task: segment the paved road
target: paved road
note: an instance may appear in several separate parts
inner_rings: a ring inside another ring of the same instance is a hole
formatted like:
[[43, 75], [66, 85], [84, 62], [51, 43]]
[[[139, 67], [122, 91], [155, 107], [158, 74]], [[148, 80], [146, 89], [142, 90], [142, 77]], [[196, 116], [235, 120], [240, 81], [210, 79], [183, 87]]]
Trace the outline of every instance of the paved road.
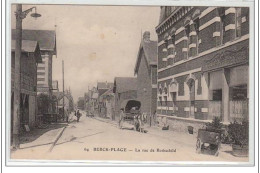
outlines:
[[132, 126], [128, 124], [124, 124], [125, 129], [121, 130], [118, 128], [116, 123], [111, 122], [107, 123], [99, 120], [82, 116], [82, 117], [79, 123], [74, 121], [69, 125], [53, 150], [48, 156], [49, 158], [54, 159], [101, 160], [140, 160], [144, 161], [148, 160], [155, 161], [202, 161], [200, 160], [209, 161], [244, 161], [248, 159], [244, 158], [239, 158], [233, 157], [230, 153], [222, 152], [220, 153], [219, 157], [201, 154], [196, 154], [195, 149], [196, 137], [186, 134], [174, 133], [171, 131], [162, 131], [158, 129], [148, 128], [148, 133], [140, 133], [131, 129]]
[[[88, 118], [83, 115], [80, 120], [80, 122], [77, 122], [75, 117], [66, 129], [51, 152], [42, 152], [47, 151], [45, 147], [44, 150], [35, 148], [32, 150], [23, 151], [23, 153], [27, 153], [25, 158], [33, 159], [84, 160], [120, 160], [143, 161], [247, 161], [247, 158], [239, 158], [235, 157], [230, 154], [230, 148], [223, 148], [218, 157], [202, 154], [197, 154], [195, 151], [196, 137], [188, 134], [182, 134], [171, 131], [164, 131], [154, 128], [147, 128], [148, 132], [144, 133], [137, 132], [131, 129], [132, 126], [128, 124], [123, 124], [126, 128], [122, 130], [117, 127], [117, 124], [110, 121], [93, 118]], [[19, 156], [19, 152], [15, 155]], [[228, 152], [222, 152], [226, 150]]]

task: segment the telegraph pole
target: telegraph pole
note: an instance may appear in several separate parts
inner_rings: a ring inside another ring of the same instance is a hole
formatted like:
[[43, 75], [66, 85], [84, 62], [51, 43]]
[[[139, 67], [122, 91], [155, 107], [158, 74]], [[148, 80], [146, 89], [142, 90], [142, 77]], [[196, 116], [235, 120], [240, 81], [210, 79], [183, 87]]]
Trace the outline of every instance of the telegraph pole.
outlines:
[[12, 144], [13, 148], [19, 148], [19, 144], [20, 144], [19, 140], [20, 120], [20, 95], [21, 91], [20, 84], [20, 61], [21, 57], [22, 37], [22, 17], [20, 16], [22, 13], [22, 6], [21, 4], [17, 4], [16, 7], [16, 37], [15, 56], [15, 68], [14, 87], [14, 99], [13, 118], [13, 122], [12, 127], [13, 125]]
[[64, 115], [65, 112], [64, 105], [64, 95], [65, 97], [64, 92], [64, 60], [62, 60], [62, 73], [63, 87], [63, 121], [65, 117], [65, 113]]

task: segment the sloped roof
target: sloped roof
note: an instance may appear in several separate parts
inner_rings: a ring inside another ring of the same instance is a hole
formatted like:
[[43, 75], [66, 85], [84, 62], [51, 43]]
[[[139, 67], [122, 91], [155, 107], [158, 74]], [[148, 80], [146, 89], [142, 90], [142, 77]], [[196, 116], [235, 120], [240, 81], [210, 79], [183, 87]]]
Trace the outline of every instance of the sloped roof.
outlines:
[[98, 82], [97, 84], [97, 88], [100, 89], [109, 89], [113, 87], [113, 83], [103, 82]]
[[[40, 53], [39, 45], [37, 41], [26, 40], [22, 40], [22, 52], [35, 53], [35, 55], [34, 53], [37, 62], [42, 62], [42, 59]], [[16, 41], [17, 40], [12, 40], [11, 43], [11, 51], [15, 51]]]
[[135, 67], [134, 71], [135, 75], [138, 71], [141, 60], [141, 51], [143, 51], [146, 59], [147, 64], [150, 65], [157, 65], [158, 61], [157, 63], [157, 54], [158, 56], [157, 51], [158, 53], [157, 48], [157, 41], [146, 41], [142, 40], [140, 44], [139, 50], [138, 53]]
[[115, 94], [116, 90], [119, 94], [120, 93], [133, 90], [137, 90], [137, 78], [131, 77], [115, 77], [114, 83], [114, 87], [113, 91]]
[[[37, 41], [39, 42], [40, 50], [54, 51], [55, 54], [56, 52], [56, 35], [55, 31], [51, 30], [28, 30], [24, 29], [23, 31], [22, 29], [22, 39], [24, 40], [28, 40]], [[12, 29], [12, 40], [16, 40], [16, 30], [14, 29]]]
[[107, 95], [109, 95], [113, 94], [113, 88], [111, 88], [109, 89], [101, 95], [99, 96], [101, 97]]
[[[31, 52], [29, 53], [35, 52], [38, 45], [37, 41], [26, 40], [22, 40], [22, 52]], [[11, 47], [12, 51], [15, 51], [16, 41], [17, 40], [12, 40], [11, 43]]]

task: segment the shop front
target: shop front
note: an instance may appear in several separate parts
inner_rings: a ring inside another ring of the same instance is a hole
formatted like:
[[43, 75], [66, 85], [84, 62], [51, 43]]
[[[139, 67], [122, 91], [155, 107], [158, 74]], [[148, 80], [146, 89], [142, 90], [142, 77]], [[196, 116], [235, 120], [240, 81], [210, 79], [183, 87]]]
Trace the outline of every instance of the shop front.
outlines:
[[219, 117], [222, 121], [227, 123], [235, 120], [240, 122], [244, 119], [248, 119], [248, 101], [249, 95], [248, 91], [249, 83], [249, 78], [248, 65], [249, 61], [248, 48], [243, 48], [238, 51], [232, 51], [224, 52], [210, 60], [203, 65], [202, 70], [205, 76], [208, 85], [209, 93], [209, 115], [208, 119], [215, 117]]

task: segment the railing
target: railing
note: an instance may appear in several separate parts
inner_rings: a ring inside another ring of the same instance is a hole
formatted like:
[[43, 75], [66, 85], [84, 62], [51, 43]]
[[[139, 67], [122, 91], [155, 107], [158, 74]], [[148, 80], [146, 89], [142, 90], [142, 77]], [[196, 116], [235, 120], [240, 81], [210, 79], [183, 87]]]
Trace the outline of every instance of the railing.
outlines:
[[231, 100], [230, 103], [230, 118], [234, 120], [234, 119], [237, 120], [241, 120], [248, 117], [248, 100]]

